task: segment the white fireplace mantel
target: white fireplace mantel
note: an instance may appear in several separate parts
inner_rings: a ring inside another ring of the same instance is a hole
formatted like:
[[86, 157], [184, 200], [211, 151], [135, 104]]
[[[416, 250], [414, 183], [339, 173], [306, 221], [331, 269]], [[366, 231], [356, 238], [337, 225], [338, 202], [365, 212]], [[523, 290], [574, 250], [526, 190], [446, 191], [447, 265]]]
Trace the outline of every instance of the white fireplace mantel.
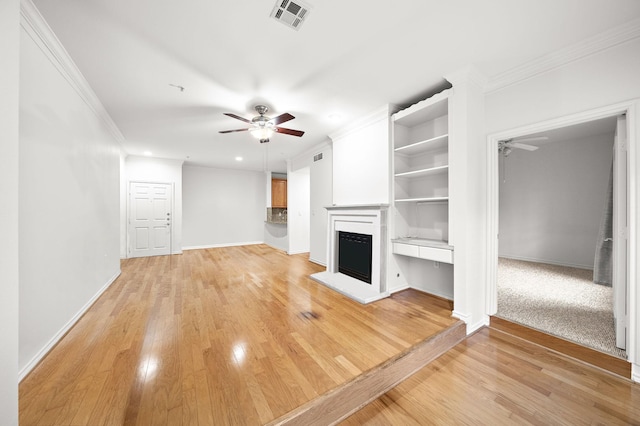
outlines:
[[[353, 299], [365, 304], [387, 297], [389, 294], [386, 290], [386, 261], [387, 239], [387, 204], [368, 204], [364, 205], [332, 206], [325, 207], [328, 211], [327, 260], [327, 270], [311, 275], [313, 279]], [[370, 284], [338, 272], [338, 231], [358, 233], [372, 236], [372, 279]]]

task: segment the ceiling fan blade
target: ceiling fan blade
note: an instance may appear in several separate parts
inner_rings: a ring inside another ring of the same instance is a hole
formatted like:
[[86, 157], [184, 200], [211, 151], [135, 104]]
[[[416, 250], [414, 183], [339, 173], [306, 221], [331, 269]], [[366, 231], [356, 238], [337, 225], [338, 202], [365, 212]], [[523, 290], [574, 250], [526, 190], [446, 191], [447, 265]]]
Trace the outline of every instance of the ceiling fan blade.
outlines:
[[538, 137], [526, 137], [514, 139], [513, 142], [518, 143], [522, 142], [526, 142], [545, 141], [549, 139], [549, 137], [547, 136], [540, 136]]
[[289, 129], [288, 128], [274, 127], [275, 132], [296, 136], [301, 137], [304, 133], [304, 131]]
[[238, 132], [247, 131], [250, 129], [248, 128], [244, 128], [246, 129], [241, 129], [229, 130], [219, 131], [219, 133], [227, 133]]
[[529, 151], [534, 151], [538, 149], [539, 149], [539, 147], [531, 145], [519, 143], [520, 142], [512, 142], [507, 145], [513, 148], [517, 148], [522, 149]]
[[270, 120], [275, 125], [277, 125], [291, 120], [295, 118], [294, 116], [288, 113], [284, 113]]
[[224, 113], [224, 115], [226, 115], [230, 117], [235, 118], [242, 121], [247, 123], [251, 123], [251, 121], [245, 118], [232, 113]]

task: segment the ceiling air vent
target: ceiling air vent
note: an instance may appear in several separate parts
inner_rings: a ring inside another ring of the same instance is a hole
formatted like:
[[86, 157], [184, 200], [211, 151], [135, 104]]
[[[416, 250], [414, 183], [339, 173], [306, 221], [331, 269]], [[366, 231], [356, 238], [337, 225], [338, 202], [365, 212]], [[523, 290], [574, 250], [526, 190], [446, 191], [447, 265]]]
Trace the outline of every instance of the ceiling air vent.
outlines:
[[314, 155], [313, 159], [315, 163], [316, 162], [320, 160], [322, 160], [323, 156], [323, 153], [319, 153], [315, 155]]
[[277, 1], [270, 16], [287, 26], [296, 30], [300, 28], [309, 14], [311, 7], [307, 4], [298, 0], [293, 1], [287, 0], [277, 0]]

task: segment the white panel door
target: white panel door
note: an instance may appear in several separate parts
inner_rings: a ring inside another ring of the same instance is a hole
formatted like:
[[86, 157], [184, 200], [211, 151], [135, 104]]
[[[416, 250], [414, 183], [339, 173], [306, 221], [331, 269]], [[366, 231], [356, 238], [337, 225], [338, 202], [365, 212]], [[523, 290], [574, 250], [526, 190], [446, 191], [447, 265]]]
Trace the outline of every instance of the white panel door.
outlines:
[[162, 255], [167, 255], [171, 253], [172, 193], [172, 184], [143, 183], [133, 182], [130, 184], [129, 233], [129, 257], [140, 257]]
[[628, 282], [628, 259], [629, 255], [628, 228], [628, 186], [627, 125], [626, 116], [618, 116], [614, 146], [614, 163], [613, 200], [613, 274], [612, 279], [614, 312], [616, 336], [616, 346], [622, 349], [626, 349], [627, 336], [629, 323], [628, 304], [629, 287]]

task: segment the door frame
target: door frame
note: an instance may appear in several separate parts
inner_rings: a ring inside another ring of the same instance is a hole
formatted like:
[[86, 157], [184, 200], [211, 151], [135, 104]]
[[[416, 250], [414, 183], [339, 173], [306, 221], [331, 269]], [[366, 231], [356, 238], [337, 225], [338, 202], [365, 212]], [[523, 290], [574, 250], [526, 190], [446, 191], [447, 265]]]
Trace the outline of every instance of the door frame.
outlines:
[[[488, 135], [487, 140], [486, 176], [487, 180], [487, 213], [486, 217], [487, 267], [485, 279], [486, 311], [487, 315], [494, 315], [497, 311], [498, 232], [499, 228], [499, 158], [497, 146], [499, 140], [519, 137], [623, 114], [627, 114], [628, 146], [628, 212], [630, 220], [629, 227], [629, 260], [628, 264], [629, 300], [629, 339], [627, 347], [628, 360], [636, 367], [638, 360], [636, 348], [638, 295], [640, 291], [638, 287], [638, 231], [637, 227], [638, 203], [638, 168], [640, 164], [637, 127], [640, 120], [637, 114], [640, 113], [640, 98], [621, 103], [524, 126]], [[640, 371], [633, 370], [632, 377], [635, 381], [640, 381]]]
[[127, 180], [126, 187], [126, 217], [125, 221], [126, 231], [126, 249], [125, 258], [131, 258], [130, 254], [131, 250], [130, 222], [131, 214], [131, 184], [158, 184], [167, 185], [170, 187], [171, 197], [171, 219], [169, 251], [169, 255], [174, 255], [173, 245], [174, 237], [175, 205], [175, 186], [173, 182], [169, 182], [146, 180]]

